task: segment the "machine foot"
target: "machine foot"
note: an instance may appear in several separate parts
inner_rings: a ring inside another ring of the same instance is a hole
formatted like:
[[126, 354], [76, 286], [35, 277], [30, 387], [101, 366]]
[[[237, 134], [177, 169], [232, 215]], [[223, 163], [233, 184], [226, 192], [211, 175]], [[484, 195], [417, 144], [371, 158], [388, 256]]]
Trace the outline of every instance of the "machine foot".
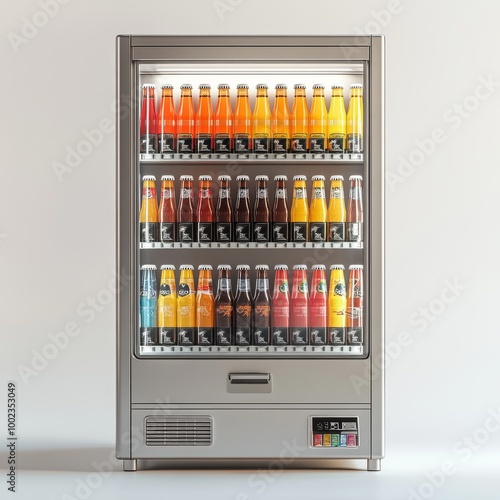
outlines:
[[132, 471], [137, 471], [137, 460], [135, 459], [131, 460], [124, 460], [123, 463], [123, 470], [129, 472], [129, 471], [134, 472]]
[[367, 471], [380, 471], [381, 469], [381, 460], [379, 459], [368, 459], [367, 462]]

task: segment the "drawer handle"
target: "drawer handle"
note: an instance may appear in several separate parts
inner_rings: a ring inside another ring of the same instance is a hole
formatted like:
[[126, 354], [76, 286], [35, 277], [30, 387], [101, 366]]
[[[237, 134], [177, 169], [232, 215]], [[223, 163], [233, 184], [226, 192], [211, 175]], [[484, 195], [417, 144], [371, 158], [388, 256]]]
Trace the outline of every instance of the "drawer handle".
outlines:
[[229, 376], [229, 382], [232, 384], [269, 384], [271, 380], [271, 373], [231, 373], [227, 376]]

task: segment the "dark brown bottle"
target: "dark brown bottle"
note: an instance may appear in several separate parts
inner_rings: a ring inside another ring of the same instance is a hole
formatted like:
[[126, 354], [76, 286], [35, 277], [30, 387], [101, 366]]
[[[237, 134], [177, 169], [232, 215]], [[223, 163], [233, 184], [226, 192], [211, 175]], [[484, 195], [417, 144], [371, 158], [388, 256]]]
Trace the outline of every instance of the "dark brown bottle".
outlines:
[[256, 268], [256, 283], [254, 300], [253, 319], [253, 344], [257, 346], [265, 346], [270, 344], [271, 326], [271, 302], [269, 292], [269, 280], [268, 276], [269, 266], [265, 265], [258, 265]]
[[220, 346], [230, 346], [233, 336], [234, 303], [231, 290], [231, 265], [218, 265], [218, 285], [217, 294], [215, 298], [215, 322], [216, 344]]
[[236, 294], [235, 301], [235, 335], [234, 344], [240, 346], [247, 346], [251, 345], [251, 332], [253, 305], [251, 294], [251, 289], [249, 273], [250, 271], [250, 266], [246, 265], [238, 265], [237, 268], [238, 273]]
[[198, 243], [211, 243], [213, 240], [213, 231], [214, 209], [212, 199], [212, 193], [211, 189], [212, 177], [208, 175], [201, 175], [198, 179], [198, 184], [199, 188], [196, 215], [198, 239]]
[[255, 177], [256, 183], [255, 202], [253, 216], [253, 241], [259, 243], [266, 243], [270, 241], [270, 212], [268, 190], [268, 176], [264, 175], [260, 175]]
[[287, 199], [287, 190], [286, 185], [287, 177], [283, 175], [274, 176], [275, 186], [275, 194], [272, 215], [272, 238], [274, 242], [281, 243], [289, 242], [289, 215]]
[[184, 175], [180, 177], [181, 184], [178, 208], [177, 213], [177, 241], [181, 243], [191, 243], [196, 240], [195, 221], [193, 182], [193, 177], [189, 175]]
[[228, 175], [222, 175], [218, 177], [219, 185], [218, 197], [215, 218], [216, 227], [215, 229], [216, 233], [215, 237], [217, 242], [228, 243], [232, 241], [232, 212], [230, 187], [231, 177]]
[[249, 183], [249, 177], [246, 175], [240, 175], [237, 177], [238, 187], [234, 217], [235, 229], [234, 241], [241, 243], [247, 243], [252, 241], [251, 222], [250, 196]]

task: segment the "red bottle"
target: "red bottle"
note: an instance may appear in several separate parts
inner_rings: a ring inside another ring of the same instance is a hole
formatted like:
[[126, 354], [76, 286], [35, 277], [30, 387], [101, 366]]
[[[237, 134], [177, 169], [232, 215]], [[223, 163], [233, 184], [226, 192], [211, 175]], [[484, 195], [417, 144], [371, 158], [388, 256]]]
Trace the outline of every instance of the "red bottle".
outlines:
[[175, 227], [176, 213], [175, 200], [174, 177], [170, 175], [163, 175], [161, 178], [161, 195], [159, 209], [160, 235], [160, 241], [166, 243], [173, 243], [175, 240]]
[[153, 154], [157, 152], [157, 121], [156, 108], [155, 85], [151, 84], [144, 84], [142, 88], [142, 103], [140, 123], [140, 154]]
[[363, 265], [351, 265], [349, 268], [349, 278], [347, 298], [346, 317], [347, 315], [347, 345], [363, 345]]
[[312, 274], [311, 291], [309, 301], [309, 319], [310, 341], [311, 345], [327, 345], [327, 303], [328, 301], [326, 275], [326, 267], [323, 265], [314, 265], [312, 268]]
[[350, 183], [349, 199], [348, 201], [346, 221], [347, 241], [354, 242], [359, 242], [363, 241], [363, 214], [362, 191], [362, 176], [357, 175], [353, 175], [349, 177]]
[[198, 198], [196, 214], [197, 227], [198, 231], [198, 243], [211, 243], [213, 239], [214, 206], [212, 200], [212, 194], [211, 187], [212, 177], [208, 175], [203, 175], [198, 178], [199, 183]]
[[304, 346], [309, 344], [308, 327], [308, 295], [307, 266], [303, 265], [295, 265], [294, 267], [291, 301], [291, 335], [290, 343], [293, 345], [300, 345]]
[[179, 201], [177, 213], [177, 241], [183, 243], [191, 243], [195, 241], [196, 234], [195, 229], [194, 199], [193, 178], [191, 175], [184, 175], [180, 177], [181, 184]]
[[288, 281], [288, 265], [275, 265], [274, 289], [272, 301], [272, 343], [277, 346], [289, 344], [290, 310], [290, 299]]

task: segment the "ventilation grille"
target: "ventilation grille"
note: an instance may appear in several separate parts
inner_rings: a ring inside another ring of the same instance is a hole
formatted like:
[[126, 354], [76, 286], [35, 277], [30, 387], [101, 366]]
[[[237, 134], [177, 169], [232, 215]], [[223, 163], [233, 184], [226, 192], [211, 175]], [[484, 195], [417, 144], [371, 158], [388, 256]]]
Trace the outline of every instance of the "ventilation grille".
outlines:
[[208, 416], [186, 417], [188, 416], [176, 416], [156, 417], [146, 417], [146, 446], [208, 446], [212, 444], [212, 418]]

